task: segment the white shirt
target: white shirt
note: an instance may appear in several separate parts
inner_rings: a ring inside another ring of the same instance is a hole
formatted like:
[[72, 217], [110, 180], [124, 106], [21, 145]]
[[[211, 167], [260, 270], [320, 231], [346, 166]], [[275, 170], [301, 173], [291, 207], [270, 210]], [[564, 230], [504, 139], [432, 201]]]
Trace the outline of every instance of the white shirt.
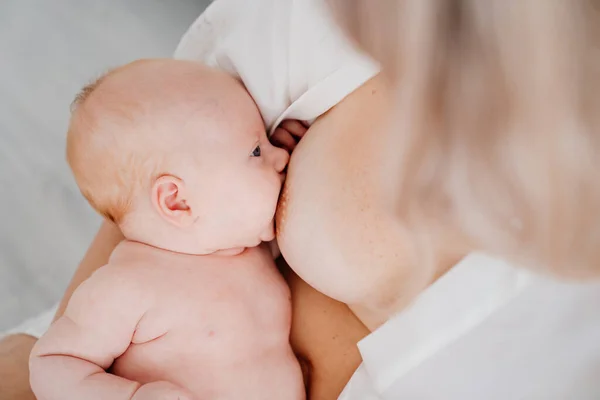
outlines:
[[471, 254], [421, 294], [412, 306], [389, 321], [358, 344], [363, 360], [339, 400], [401, 399], [490, 400], [524, 399], [539, 400], [591, 400], [600, 398], [600, 282], [568, 283], [531, 273], [482, 254]]
[[[355, 373], [339, 400], [453, 399], [462, 400], [585, 400], [600, 399], [600, 283], [580, 284], [562, 283], [521, 270], [481, 254], [471, 254], [420, 295], [413, 305], [358, 343], [364, 362]], [[378, 72], [378, 66], [348, 42], [329, 16], [322, 0], [217, 0], [189, 29], [176, 50], [176, 58], [196, 60], [224, 69], [242, 80], [260, 108], [267, 127], [271, 130], [283, 119], [314, 120]], [[39, 337], [47, 327], [51, 313], [18, 329]]]
[[378, 65], [355, 48], [333, 22], [323, 0], [217, 0], [207, 9], [189, 29], [182, 39], [175, 53], [175, 58], [197, 60], [209, 65], [220, 68], [240, 78], [258, 105], [266, 125], [271, 132], [283, 119], [296, 119], [310, 122], [320, 116], [369, 79], [379, 72]]

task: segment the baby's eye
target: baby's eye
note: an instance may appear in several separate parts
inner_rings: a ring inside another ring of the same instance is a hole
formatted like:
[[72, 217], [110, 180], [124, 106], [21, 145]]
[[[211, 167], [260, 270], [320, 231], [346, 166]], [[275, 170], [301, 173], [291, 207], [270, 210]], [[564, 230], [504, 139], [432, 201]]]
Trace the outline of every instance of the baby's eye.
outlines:
[[261, 155], [261, 150], [260, 145], [257, 145], [251, 153], [251, 157], [260, 157]]

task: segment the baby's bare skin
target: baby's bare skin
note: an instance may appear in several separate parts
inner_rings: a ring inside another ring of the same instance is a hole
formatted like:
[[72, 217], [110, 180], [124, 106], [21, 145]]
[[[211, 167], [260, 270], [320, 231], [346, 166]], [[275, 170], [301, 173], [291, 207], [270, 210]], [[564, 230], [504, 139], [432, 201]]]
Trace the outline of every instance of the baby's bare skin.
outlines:
[[30, 362], [32, 388], [39, 400], [253, 400], [302, 400], [305, 396], [301, 370], [289, 343], [291, 308], [289, 291], [274, 264], [270, 249], [260, 243], [274, 239], [274, 215], [289, 153], [270, 144], [259, 111], [242, 84], [224, 73], [192, 62], [168, 60], [147, 60], [123, 66], [84, 91], [75, 106], [68, 136], [68, 159], [80, 189], [98, 211], [117, 222], [126, 239], [113, 253], [109, 262], [79, 287], [71, 299], [63, 317], [56, 321], [33, 349]]
[[[166, 252], [139, 243], [122, 242], [112, 255], [109, 264], [99, 270], [76, 291], [64, 315], [34, 350], [39, 361], [32, 365], [38, 369], [56, 369], [69, 362], [73, 372], [66, 381], [45, 382], [56, 387], [46, 389], [60, 391], [63, 386], [70, 386], [70, 398], [92, 400], [146, 399], [143, 385], [155, 382], [168, 382], [189, 391], [190, 396], [184, 397], [185, 390], [174, 389], [166, 398], [275, 400], [304, 398], [301, 371], [289, 344], [291, 309], [289, 289], [274, 265], [270, 251], [264, 247], [251, 248], [237, 256], [192, 256]], [[102, 377], [94, 374], [111, 365], [114, 376], [104, 375], [114, 381], [112, 385], [100, 385]], [[64, 357], [43, 357], [61, 353]]]

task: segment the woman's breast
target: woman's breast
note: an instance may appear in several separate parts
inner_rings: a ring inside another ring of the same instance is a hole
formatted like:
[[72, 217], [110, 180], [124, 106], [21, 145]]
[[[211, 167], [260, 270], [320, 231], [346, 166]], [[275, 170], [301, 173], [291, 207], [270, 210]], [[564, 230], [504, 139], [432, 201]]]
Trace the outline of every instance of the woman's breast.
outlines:
[[374, 299], [373, 293], [382, 293], [377, 302], [395, 302], [400, 284], [399, 264], [405, 263], [410, 256], [403, 242], [404, 233], [394, 215], [389, 185], [393, 182], [386, 169], [386, 142], [384, 125], [389, 105], [386, 87], [377, 76], [357, 90], [313, 124], [292, 155], [277, 214], [278, 240], [282, 253], [294, 271], [309, 284], [330, 297], [350, 305], [361, 303], [364, 298]]

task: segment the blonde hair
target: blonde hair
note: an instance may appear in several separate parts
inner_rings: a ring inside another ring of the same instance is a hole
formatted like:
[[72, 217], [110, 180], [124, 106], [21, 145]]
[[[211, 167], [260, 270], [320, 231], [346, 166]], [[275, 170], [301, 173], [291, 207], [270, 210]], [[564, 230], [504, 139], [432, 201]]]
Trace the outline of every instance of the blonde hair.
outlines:
[[[143, 107], [131, 99], [119, 98], [124, 93], [107, 91], [101, 94], [96, 93], [105, 80], [116, 71], [111, 71], [83, 88], [77, 95], [71, 106], [72, 115], [67, 135], [67, 160], [81, 192], [95, 210], [109, 220], [119, 224], [132, 209], [135, 195], [148, 184], [155, 173], [149, 174], [148, 171], [156, 170], [156, 159], [140, 153], [136, 145], [136, 137], [130, 132], [138, 115], [144, 112]], [[89, 107], [90, 100], [95, 101], [94, 107]]]
[[402, 216], [417, 228], [427, 218], [449, 222], [466, 233], [481, 247], [531, 266], [549, 269], [565, 276], [582, 277], [600, 273], [600, 134], [600, 12], [598, 0], [329, 0], [341, 24], [361, 46], [382, 62], [383, 72], [395, 81], [398, 100], [394, 140], [401, 173], [399, 203]]

